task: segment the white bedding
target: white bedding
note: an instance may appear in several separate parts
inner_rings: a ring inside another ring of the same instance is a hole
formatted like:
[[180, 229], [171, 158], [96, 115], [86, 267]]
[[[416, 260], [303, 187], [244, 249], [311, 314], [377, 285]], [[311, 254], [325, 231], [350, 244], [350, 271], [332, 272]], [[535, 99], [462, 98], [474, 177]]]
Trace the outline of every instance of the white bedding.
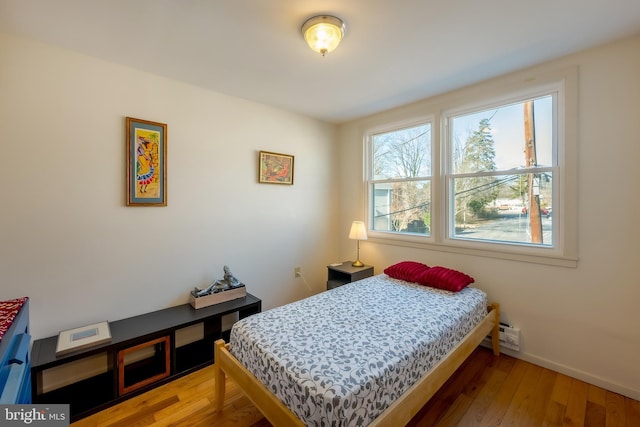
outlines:
[[456, 294], [394, 279], [381, 274], [328, 291], [297, 302], [263, 312], [238, 321], [231, 330], [230, 352], [293, 411], [307, 426], [365, 426], [371, 422], [444, 356], [487, 315], [487, 295], [479, 289], [468, 287]]

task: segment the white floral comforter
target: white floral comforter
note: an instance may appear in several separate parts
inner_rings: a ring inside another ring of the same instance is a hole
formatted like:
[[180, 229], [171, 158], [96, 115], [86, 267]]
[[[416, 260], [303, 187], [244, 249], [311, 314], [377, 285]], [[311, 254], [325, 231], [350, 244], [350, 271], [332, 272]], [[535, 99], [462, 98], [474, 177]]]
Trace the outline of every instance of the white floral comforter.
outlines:
[[290, 408], [307, 426], [364, 426], [370, 423], [453, 348], [465, 335], [486, 316], [487, 296], [482, 290], [468, 287], [457, 293], [442, 291], [394, 279], [381, 274], [242, 319], [233, 325], [230, 341], [230, 352]]

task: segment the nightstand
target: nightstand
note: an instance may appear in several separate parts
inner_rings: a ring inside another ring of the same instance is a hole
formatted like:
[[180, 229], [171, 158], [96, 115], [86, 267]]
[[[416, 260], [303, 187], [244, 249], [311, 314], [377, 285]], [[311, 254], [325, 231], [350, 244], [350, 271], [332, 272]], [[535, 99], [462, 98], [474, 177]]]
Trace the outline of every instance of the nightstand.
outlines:
[[356, 267], [352, 266], [352, 261], [346, 261], [337, 265], [327, 265], [328, 270], [327, 291], [343, 285], [349, 283], [369, 277], [373, 275], [373, 266], [364, 265], [363, 267]]

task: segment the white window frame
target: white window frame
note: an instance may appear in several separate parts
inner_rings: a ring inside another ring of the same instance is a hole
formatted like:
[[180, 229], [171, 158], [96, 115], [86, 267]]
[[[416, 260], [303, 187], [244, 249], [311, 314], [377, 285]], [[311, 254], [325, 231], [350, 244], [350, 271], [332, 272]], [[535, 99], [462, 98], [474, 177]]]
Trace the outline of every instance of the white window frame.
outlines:
[[[370, 129], [366, 136], [367, 142], [365, 153], [365, 167], [367, 179], [367, 216], [368, 220], [366, 222], [369, 234], [373, 233], [375, 235], [397, 235], [407, 239], [419, 241], [433, 241], [432, 234], [432, 225], [429, 223], [430, 231], [429, 235], [392, 231], [372, 231], [373, 215], [373, 204], [374, 200], [372, 194], [374, 183], [378, 183], [381, 181], [372, 179], [373, 155], [373, 137], [379, 134], [392, 132], [408, 128], [429, 124], [431, 131], [430, 143], [431, 145], [431, 173], [428, 177], [419, 177], [420, 181], [425, 179], [430, 181], [431, 195], [431, 203], [430, 212], [433, 216], [433, 188], [434, 184], [435, 170], [440, 170], [435, 166], [433, 150], [437, 143], [434, 139], [434, 130], [437, 126], [433, 116], [423, 116], [421, 117], [414, 117], [407, 120], [394, 123], [392, 125]], [[414, 179], [406, 179], [407, 182]]]
[[[434, 115], [426, 115], [414, 117], [382, 126], [369, 128], [365, 136], [366, 147], [364, 151], [365, 155], [366, 197], [366, 223], [369, 236], [385, 238], [384, 237], [398, 238], [407, 241], [420, 243], [423, 242], [435, 243], [433, 236], [433, 219], [434, 207], [433, 203], [434, 189], [436, 174], [439, 169], [435, 160], [434, 150], [438, 143], [434, 135], [439, 125], [434, 119]], [[431, 129], [431, 175], [423, 178], [430, 180], [431, 196], [431, 218], [430, 231], [429, 235], [422, 235], [404, 232], [372, 230], [373, 214], [373, 184], [380, 181], [372, 179], [373, 171], [373, 137], [379, 134], [392, 132], [425, 124], [429, 124]]]
[[[365, 177], [365, 214], [370, 241], [403, 246], [567, 267], [576, 267], [578, 258], [577, 247], [577, 105], [578, 73], [577, 66], [537, 74], [519, 73], [474, 86], [416, 104], [404, 111], [408, 118], [385, 121], [382, 115], [364, 129]], [[448, 141], [448, 118], [452, 116], [546, 95], [556, 92], [554, 100], [556, 119], [554, 129], [556, 147], [554, 147], [553, 219], [554, 223], [553, 244], [548, 246], [503, 242], [474, 241], [451, 237], [451, 217], [449, 213], [452, 200], [448, 183], [450, 147]], [[371, 136], [431, 121], [432, 133], [431, 231], [429, 236], [371, 230], [371, 183], [372, 152]]]

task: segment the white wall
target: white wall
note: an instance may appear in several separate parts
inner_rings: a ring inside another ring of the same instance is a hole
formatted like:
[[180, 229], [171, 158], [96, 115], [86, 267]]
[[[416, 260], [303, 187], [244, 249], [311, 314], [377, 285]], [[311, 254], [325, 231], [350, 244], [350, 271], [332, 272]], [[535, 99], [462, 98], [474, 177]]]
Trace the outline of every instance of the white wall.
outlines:
[[[640, 155], [640, 36], [567, 57], [536, 67], [536, 71], [552, 70], [575, 65], [579, 66], [578, 169], [578, 268], [554, 267], [444, 252], [362, 242], [360, 259], [374, 266], [378, 274], [388, 265], [403, 260], [419, 260], [431, 265], [442, 265], [462, 270], [473, 276], [477, 286], [487, 291], [491, 300], [499, 302], [505, 319], [522, 330], [522, 345], [519, 357], [640, 400], [640, 269], [640, 231], [636, 219], [640, 208], [638, 166]], [[362, 130], [369, 123], [386, 119], [395, 120], [420, 111], [428, 106], [431, 100], [424, 101], [346, 124], [340, 127], [341, 166], [343, 177], [342, 214], [339, 227], [346, 228], [353, 219], [365, 217], [362, 169], [353, 167], [362, 163]], [[355, 249], [353, 242], [341, 236], [342, 257], [353, 257]], [[442, 95], [452, 98], [456, 93]]]
[[[335, 127], [288, 112], [209, 91], [70, 52], [0, 33], [0, 300], [30, 296], [32, 333], [35, 339], [105, 319], [111, 321], [187, 302], [189, 291], [222, 277], [224, 264], [248, 286], [248, 291], [263, 299], [263, 309], [279, 305], [324, 290], [327, 264], [333, 261], [337, 247], [330, 231], [336, 217], [326, 213], [333, 205], [335, 178], [330, 167], [334, 153]], [[168, 123], [168, 207], [125, 207], [125, 120], [126, 116]], [[294, 186], [257, 184], [257, 153], [260, 149], [295, 155]], [[294, 266], [301, 266], [304, 279], [294, 279]]]

